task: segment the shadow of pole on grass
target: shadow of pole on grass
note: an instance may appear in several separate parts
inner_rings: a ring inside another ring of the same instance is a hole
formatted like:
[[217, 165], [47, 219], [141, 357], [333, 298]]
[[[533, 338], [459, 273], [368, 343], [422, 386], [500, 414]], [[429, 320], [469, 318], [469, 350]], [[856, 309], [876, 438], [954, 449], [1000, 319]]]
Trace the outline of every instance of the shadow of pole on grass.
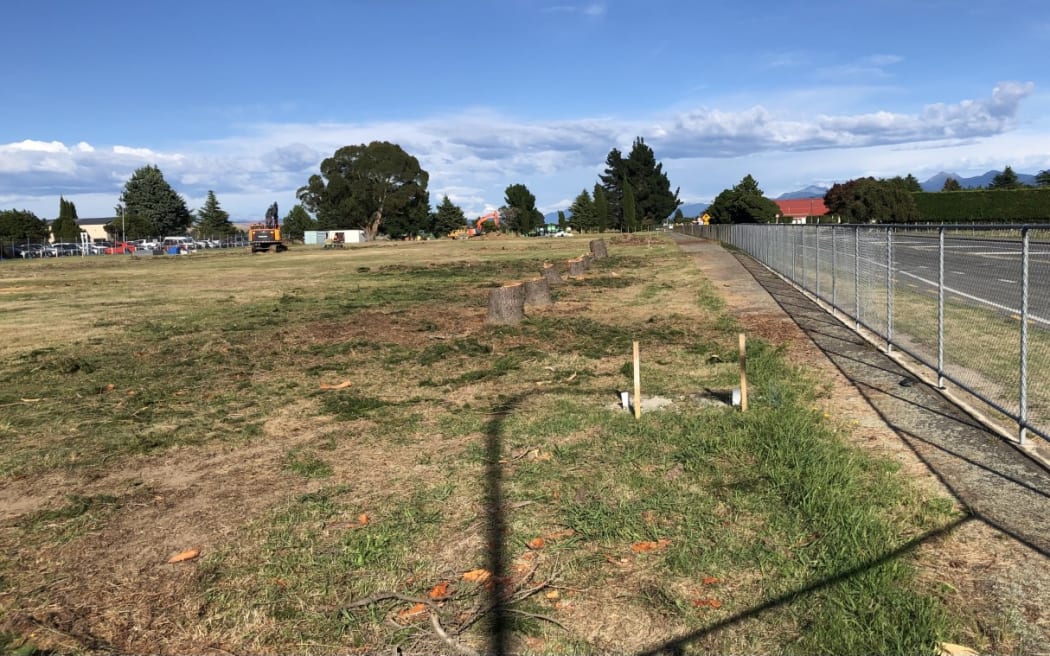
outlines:
[[485, 430], [485, 506], [487, 515], [486, 532], [486, 541], [488, 552], [488, 569], [491, 574], [492, 584], [489, 588], [489, 603], [491, 607], [489, 622], [489, 642], [486, 654], [501, 655], [507, 653], [509, 636], [507, 612], [505, 607], [506, 593], [506, 545], [507, 527], [502, 490], [503, 484], [502, 439], [505, 422], [521, 404], [527, 394], [518, 394], [503, 400], [494, 408]]

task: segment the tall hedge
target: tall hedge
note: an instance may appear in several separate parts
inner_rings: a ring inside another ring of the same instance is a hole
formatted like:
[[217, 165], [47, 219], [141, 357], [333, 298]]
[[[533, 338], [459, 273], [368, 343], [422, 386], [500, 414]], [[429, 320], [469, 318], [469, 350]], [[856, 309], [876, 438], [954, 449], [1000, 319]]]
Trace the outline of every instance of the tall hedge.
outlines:
[[1039, 223], [1050, 222], [1050, 188], [1027, 188], [1014, 190], [979, 190], [948, 192], [914, 192], [914, 198], [923, 222], [949, 223], [962, 222], [991, 223]]

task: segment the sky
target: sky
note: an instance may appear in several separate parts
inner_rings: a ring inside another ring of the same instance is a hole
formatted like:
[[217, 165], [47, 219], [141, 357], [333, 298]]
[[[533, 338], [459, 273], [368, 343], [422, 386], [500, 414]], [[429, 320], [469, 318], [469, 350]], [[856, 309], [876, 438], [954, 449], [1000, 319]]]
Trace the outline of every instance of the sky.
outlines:
[[943, 170], [967, 177], [1010, 166], [1021, 174], [1050, 169], [1050, 4], [1044, 0], [859, 0], [753, 1], [591, 0], [180, 0], [176, 2], [52, 0], [5, 0], [0, 6], [5, 48], [0, 65], [0, 209], [27, 209], [48, 220], [57, 216], [60, 195], [75, 203], [80, 218], [113, 216], [123, 186], [137, 168], [155, 164], [192, 210], [201, 207], [210, 189], [235, 223], [260, 219], [274, 201], [285, 215], [320, 162], [343, 146], [382, 141], [397, 143], [427, 170], [432, 205], [446, 195], [472, 217], [503, 205], [506, 186], [525, 183], [544, 212], [566, 208], [583, 189], [592, 189], [612, 147], [627, 153], [638, 136], [651, 146], [683, 202], [706, 202], [750, 173], [768, 196], [865, 176], [914, 175], [922, 181]]

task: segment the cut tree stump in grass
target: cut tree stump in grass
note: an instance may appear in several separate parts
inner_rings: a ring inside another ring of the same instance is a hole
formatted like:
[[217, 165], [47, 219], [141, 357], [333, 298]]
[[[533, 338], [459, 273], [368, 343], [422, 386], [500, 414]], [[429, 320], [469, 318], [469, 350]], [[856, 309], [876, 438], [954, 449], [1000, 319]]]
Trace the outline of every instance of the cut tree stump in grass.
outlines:
[[588, 253], [584, 255], [583, 254], [582, 258], [584, 262], [585, 270], [589, 270], [595, 258], [592, 254]]
[[492, 324], [513, 325], [519, 323], [524, 319], [525, 285], [521, 283], [514, 283], [497, 288], [493, 288], [490, 292], [488, 303], [488, 312], [486, 322]]
[[534, 280], [529, 280], [524, 283], [525, 293], [525, 305], [541, 307], [553, 305], [550, 292], [550, 286], [545, 278], [539, 278]]
[[589, 242], [590, 253], [597, 259], [608, 257], [608, 253], [606, 244], [603, 239], [596, 239]]
[[568, 275], [572, 277], [578, 277], [583, 276], [587, 269], [587, 265], [582, 257], [569, 260], [567, 261], [568, 267]]
[[545, 263], [542, 271], [542, 275], [549, 285], [554, 286], [564, 282], [555, 265], [551, 263]]

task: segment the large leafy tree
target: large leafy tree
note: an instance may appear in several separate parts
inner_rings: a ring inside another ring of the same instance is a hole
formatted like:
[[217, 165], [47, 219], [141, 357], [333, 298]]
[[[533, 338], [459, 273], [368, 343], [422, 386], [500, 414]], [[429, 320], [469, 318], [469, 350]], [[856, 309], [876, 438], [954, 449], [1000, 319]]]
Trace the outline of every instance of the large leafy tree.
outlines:
[[774, 222], [779, 212], [779, 208], [775, 202], [765, 197], [756, 180], [749, 173], [737, 185], [720, 193], [706, 210], [712, 224], [765, 223]]
[[79, 241], [81, 231], [77, 223], [77, 214], [74, 202], [65, 200], [64, 197], [60, 197], [60, 203], [59, 216], [51, 225], [51, 232], [55, 242], [75, 242]]
[[317, 229], [317, 223], [309, 214], [301, 204], [295, 204], [282, 221], [282, 235], [292, 240], [303, 240], [306, 231]]
[[129, 239], [184, 235], [194, 220], [184, 200], [166, 181], [157, 165], [149, 165], [136, 170], [126, 183], [117, 208], [118, 219], [105, 226], [107, 233]]
[[988, 188], [998, 190], [1008, 190], [1021, 188], [1025, 186], [1020, 181], [1017, 175], [1010, 166], [1006, 166], [1003, 171], [995, 175]]
[[536, 201], [535, 197], [524, 184], [514, 184], [507, 187], [505, 191], [505, 206], [501, 210], [501, 220], [507, 224], [505, 229], [522, 234], [529, 234], [535, 230], [543, 224], [543, 215], [536, 207]]
[[7, 242], [30, 242], [39, 243], [47, 240], [49, 228], [46, 221], [37, 217], [34, 213], [27, 210], [12, 210], [0, 210], [0, 241]]
[[375, 141], [368, 144], [344, 146], [320, 163], [320, 173], [311, 176], [307, 184], [297, 190], [297, 196], [305, 208], [316, 216], [320, 228], [356, 228], [364, 230], [367, 239], [372, 240], [387, 223], [400, 230], [417, 221], [425, 222], [429, 210], [428, 173], [420, 167], [418, 160], [403, 150], [399, 145], [383, 141]]
[[575, 199], [569, 209], [571, 216], [569, 220], [569, 224], [573, 229], [581, 232], [595, 230], [597, 225], [595, 206], [593, 199], [588, 191], [585, 188]]
[[1044, 170], [1035, 175], [1035, 182], [1037, 186], [1044, 187], [1050, 186], [1050, 170]]
[[871, 176], [833, 185], [825, 195], [825, 203], [830, 214], [837, 215], [849, 222], [858, 223], [901, 223], [918, 221], [920, 217], [913, 195], [901, 185], [891, 180], [877, 180]]
[[199, 238], [210, 238], [214, 237], [223, 238], [236, 234], [239, 230], [231, 223], [229, 214], [223, 210], [213, 191], [209, 190], [204, 204], [197, 212], [197, 218], [194, 228], [195, 235]]
[[434, 213], [431, 224], [431, 231], [437, 236], [445, 236], [456, 230], [466, 228], [467, 222], [466, 216], [462, 209], [451, 201], [446, 194]]

